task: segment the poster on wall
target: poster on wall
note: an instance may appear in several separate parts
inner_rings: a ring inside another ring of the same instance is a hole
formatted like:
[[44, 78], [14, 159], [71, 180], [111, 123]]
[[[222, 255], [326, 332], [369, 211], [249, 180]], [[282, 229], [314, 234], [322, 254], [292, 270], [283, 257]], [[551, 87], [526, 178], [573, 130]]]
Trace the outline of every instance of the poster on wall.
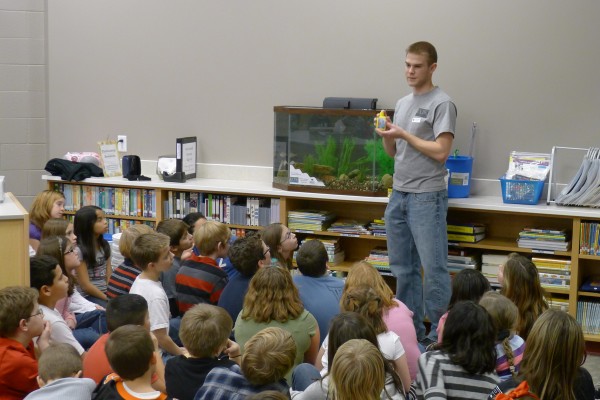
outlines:
[[185, 179], [196, 178], [196, 165], [197, 161], [196, 157], [197, 153], [197, 136], [190, 137], [178, 138], [176, 140], [176, 171], [181, 172], [185, 174]]

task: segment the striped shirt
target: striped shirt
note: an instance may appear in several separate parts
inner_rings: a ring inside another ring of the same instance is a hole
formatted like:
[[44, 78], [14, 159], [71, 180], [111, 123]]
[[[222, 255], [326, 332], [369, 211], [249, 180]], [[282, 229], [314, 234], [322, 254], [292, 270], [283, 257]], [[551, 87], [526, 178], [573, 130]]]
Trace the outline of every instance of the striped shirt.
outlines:
[[221, 294], [228, 281], [227, 273], [220, 268], [214, 259], [207, 257], [192, 255], [189, 259], [185, 260], [176, 276], [175, 281], [177, 302], [181, 313], [185, 313], [188, 309], [197, 304], [202, 303], [217, 304]]
[[132, 285], [136, 278], [142, 271], [135, 266], [129, 258], [125, 258], [124, 262], [117, 267], [112, 273], [109, 279], [106, 295], [109, 299], [117, 297], [124, 294], [128, 294]]
[[[510, 367], [507, 356], [501, 343], [496, 345], [497, 360], [496, 363], [496, 371], [502, 381], [507, 380], [513, 376], [510, 370]], [[515, 375], [518, 373], [523, 354], [525, 347], [525, 342], [520, 336], [514, 335], [509, 341], [509, 345], [512, 351], [514, 371]]]
[[449, 358], [447, 354], [439, 350], [424, 353], [418, 358], [419, 370], [415, 384], [416, 394], [418, 399], [482, 399], [486, 399], [488, 395], [497, 384], [499, 382], [499, 378], [496, 373], [474, 374], [470, 374], [462, 367], [453, 363]]

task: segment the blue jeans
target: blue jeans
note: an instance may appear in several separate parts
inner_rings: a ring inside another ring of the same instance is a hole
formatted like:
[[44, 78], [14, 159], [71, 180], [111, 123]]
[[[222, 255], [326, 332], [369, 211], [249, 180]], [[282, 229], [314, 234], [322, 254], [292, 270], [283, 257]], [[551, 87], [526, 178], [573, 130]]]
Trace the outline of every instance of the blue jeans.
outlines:
[[89, 312], [78, 314], [76, 316], [77, 323], [76, 327], [73, 331], [73, 334], [76, 339], [86, 350], [90, 348], [101, 335], [107, 332], [107, 328], [105, 311], [101, 310], [95, 310]]
[[292, 389], [298, 391], [304, 391], [309, 386], [316, 381], [320, 380], [321, 376], [318, 370], [311, 364], [305, 363], [301, 363], [293, 369], [292, 376]]
[[[425, 314], [431, 322], [430, 339], [437, 341], [437, 334], [436, 330], [439, 319], [447, 309], [451, 293], [450, 280], [447, 268], [447, 211], [448, 199], [446, 190], [424, 193], [410, 193], [393, 190], [392, 194], [385, 212], [388, 252], [391, 271], [397, 280], [396, 297], [405, 304], [414, 314], [413, 320], [419, 342], [425, 338], [426, 332], [423, 322]], [[423, 277], [420, 273], [423, 268]]]

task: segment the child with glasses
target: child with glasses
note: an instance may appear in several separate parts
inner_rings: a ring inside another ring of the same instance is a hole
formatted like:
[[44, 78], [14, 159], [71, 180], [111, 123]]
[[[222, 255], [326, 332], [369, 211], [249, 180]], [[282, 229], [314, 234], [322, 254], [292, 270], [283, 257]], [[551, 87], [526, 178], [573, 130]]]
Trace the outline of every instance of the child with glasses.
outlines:
[[262, 238], [269, 248], [270, 248], [271, 256], [273, 263], [278, 262], [290, 269], [292, 268], [293, 253], [298, 247], [298, 242], [295, 234], [286, 226], [280, 223], [273, 223], [266, 227], [262, 232]]
[[21, 399], [39, 387], [36, 378], [38, 374], [38, 364], [36, 360], [33, 338], [38, 337], [37, 344], [38, 350], [43, 351], [49, 346], [50, 334], [50, 324], [44, 320], [43, 314], [37, 302], [38, 292], [34, 289], [14, 286], [0, 289], [0, 392], [4, 400]]

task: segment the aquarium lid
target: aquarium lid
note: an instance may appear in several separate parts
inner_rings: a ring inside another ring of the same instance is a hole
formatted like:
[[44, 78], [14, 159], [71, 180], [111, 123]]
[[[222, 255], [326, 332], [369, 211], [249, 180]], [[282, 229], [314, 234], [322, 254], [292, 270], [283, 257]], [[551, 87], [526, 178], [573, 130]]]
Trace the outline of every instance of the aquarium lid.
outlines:
[[348, 109], [376, 109], [378, 98], [361, 98], [339, 97], [326, 97], [323, 101], [323, 108]]

